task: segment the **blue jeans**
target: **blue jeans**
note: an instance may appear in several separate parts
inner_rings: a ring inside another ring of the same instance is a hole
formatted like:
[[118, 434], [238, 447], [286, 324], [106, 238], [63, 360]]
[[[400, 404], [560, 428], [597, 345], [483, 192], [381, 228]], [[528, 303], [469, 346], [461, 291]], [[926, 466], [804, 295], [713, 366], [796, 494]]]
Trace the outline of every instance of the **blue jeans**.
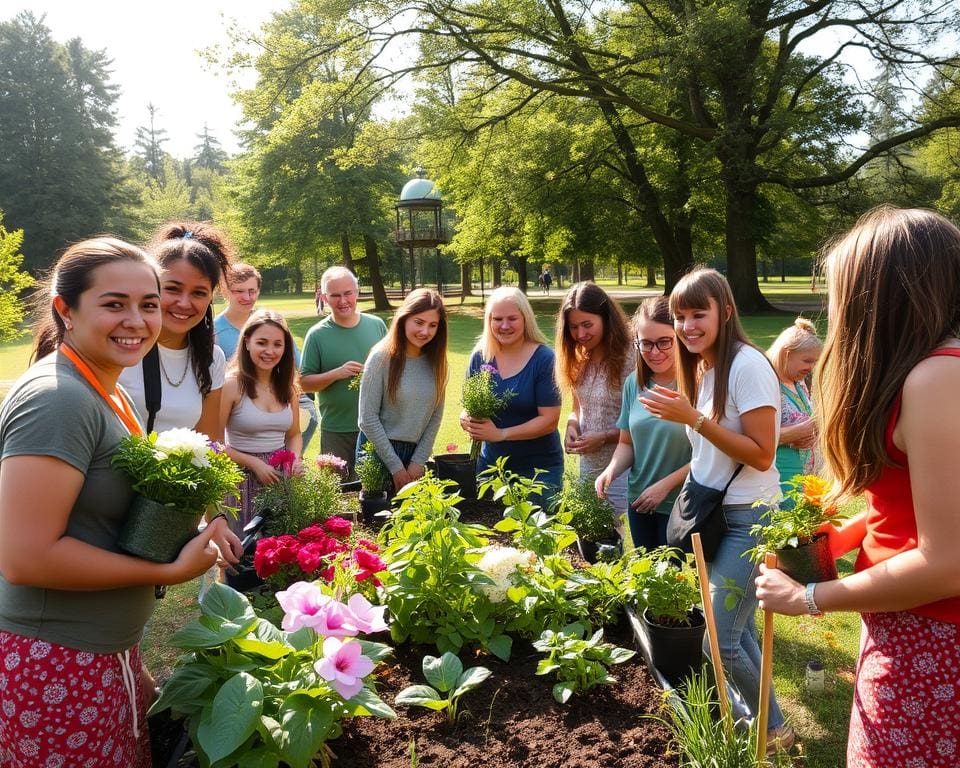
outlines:
[[298, 404], [300, 410], [308, 412], [309, 420], [307, 427], [302, 432], [302, 451], [301, 455], [306, 452], [308, 446], [318, 426], [318, 417], [316, 405], [312, 394], [308, 393], [301, 393]]
[[[724, 537], [714, 559], [709, 565], [710, 591], [717, 628], [717, 637], [724, 670], [728, 681], [739, 695], [739, 700], [731, 702], [735, 718], [748, 717], [755, 718], [759, 711], [760, 674], [761, 658], [756, 625], [756, 613], [758, 606], [754, 582], [759, 567], [743, 554], [756, 545], [756, 538], [750, 535], [750, 528], [757, 523], [768, 508], [743, 505], [723, 506], [729, 531]], [[783, 725], [784, 718], [772, 690], [767, 728], [777, 728]], [[729, 580], [744, 590], [728, 611], [725, 602], [729, 590], [725, 584]], [[705, 638], [705, 652], [710, 652]]]

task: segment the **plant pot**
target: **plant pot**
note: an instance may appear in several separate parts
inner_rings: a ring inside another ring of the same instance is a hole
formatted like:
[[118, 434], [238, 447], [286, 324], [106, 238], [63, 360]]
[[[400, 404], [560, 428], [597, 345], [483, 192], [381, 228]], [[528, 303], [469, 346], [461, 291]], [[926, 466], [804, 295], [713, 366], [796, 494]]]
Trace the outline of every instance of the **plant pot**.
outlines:
[[433, 458], [436, 469], [436, 474], [439, 479], [451, 480], [457, 483], [461, 497], [465, 499], [477, 499], [477, 475], [476, 462], [472, 460], [469, 453], [436, 454]]
[[694, 607], [689, 613], [693, 626], [665, 626], [652, 621], [648, 611], [644, 610], [640, 617], [649, 642], [650, 660], [653, 666], [668, 680], [675, 685], [679, 683], [693, 672], [699, 672], [704, 662], [703, 641], [705, 630], [705, 622], [701, 609]]
[[185, 544], [197, 534], [197, 528], [201, 518], [200, 513], [187, 513], [168, 507], [136, 494], [131, 505], [118, 541], [118, 546], [126, 552], [154, 562], [169, 563], [174, 561]]
[[377, 492], [360, 490], [359, 499], [362, 519], [368, 526], [375, 522], [377, 513], [390, 510], [390, 499], [385, 491], [379, 491]]
[[828, 536], [824, 532], [816, 535], [812, 541], [799, 547], [782, 549], [776, 551], [778, 566], [782, 571], [801, 584], [828, 581], [838, 578], [836, 563], [830, 550]]
[[598, 541], [591, 541], [577, 537], [577, 548], [582, 558], [588, 563], [593, 564], [599, 561], [605, 561], [618, 558], [621, 552], [620, 547], [621, 541], [617, 538], [611, 538]]

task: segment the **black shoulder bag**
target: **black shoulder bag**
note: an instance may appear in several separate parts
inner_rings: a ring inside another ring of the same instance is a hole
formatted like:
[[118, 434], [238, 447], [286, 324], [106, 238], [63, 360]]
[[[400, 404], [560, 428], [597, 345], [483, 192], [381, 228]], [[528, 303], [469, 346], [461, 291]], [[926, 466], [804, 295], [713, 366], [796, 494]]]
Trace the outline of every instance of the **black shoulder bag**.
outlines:
[[672, 508], [667, 525], [667, 541], [670, 546], [679, 548], [686, 553], [692, 553], [692, 534], [699, 532], [706, 562], [712, 561], [723, 537], [728, 529], [722, 510], [722, 503], [728, 488], [743, 468], [743, 464], [739, 464], [724, 488], [719, 490], [702, 485], [695, 480], [691, 471]]
[[[150, 434], [153, 430], [156, 416], [160, 409], [162, 400], [160, 374], [159, 346], [156, 342], [144, 357], [142, 363], [144, 390], [144, 396], [147, 414], [146, 434]], [[160, 599], [166, 596], [166, 585], [155, 585], [155, 598]]]

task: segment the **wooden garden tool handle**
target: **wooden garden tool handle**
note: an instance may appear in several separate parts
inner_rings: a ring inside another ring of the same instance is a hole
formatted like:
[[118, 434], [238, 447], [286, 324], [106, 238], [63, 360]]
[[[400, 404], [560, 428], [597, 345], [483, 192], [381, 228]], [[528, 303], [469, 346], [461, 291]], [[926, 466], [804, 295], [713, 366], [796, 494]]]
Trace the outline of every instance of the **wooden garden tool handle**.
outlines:
[[700, 534], [695, 532], [691, 538], [693, 547], [703, 608], [711, 660], [717, 688], [717, 694], [721, 713], [725, 726], [732, 727], [732, 720], [726, 686], [725, 675], [720, 654], [712, 601], [709, 586], [709, 579]]
[[[764, 765], [766, 758], [767, 735], [770, 700], [772, 689], [773, 637], [774, 613], [770, 610], [764, 609], [764, 618], [760, 678], [759, 703], [756, 762], [758, 766]], [[768, 553], [765, 557], [764, 565], [768, 568], [777, 568], [776, 554]]]

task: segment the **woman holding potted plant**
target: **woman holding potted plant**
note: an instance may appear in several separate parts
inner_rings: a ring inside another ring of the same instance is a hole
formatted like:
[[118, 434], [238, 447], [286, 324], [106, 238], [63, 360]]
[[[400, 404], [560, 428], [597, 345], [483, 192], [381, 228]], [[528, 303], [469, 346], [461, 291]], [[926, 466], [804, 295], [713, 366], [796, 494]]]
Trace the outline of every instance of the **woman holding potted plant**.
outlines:
[[624, 383], [619, 418], [616, 425], [619, 431], [618, 444], [608, 465], [597, 478], [595, 488], [598, 495], [607, 497], [612, 479], [629, 467], [627, 521], [634, 546], [649, 550], [666, 544], [666, 525], [677, 491], [689, 469], [691, 450], [683, 425], [654, 418], [639, 400], [640, 393], [658, 386], [676, 388], [676, 371], [674, 349], [676, 338], [667, 297], [645, 298], [633, 316], [634, 345], [637, 351], [637, 366]]
[[806, 382], [818, 360], [822, 346], [813, 323], [803, 318], [797, 318], [792, 325], [780, 333], [766, 352], [779, 378], [781, 395], [781, 418], [779, 440], [776, 456], [776, 466], [779, 473], [781, 489], [784, 497], [779, 506], [789, 506], [793, 501], [787, 494], [791, 489], [791, 481], [795, 476], [812, 474], [817, 470], [814, 450], [817, 434], [816, 426], [813, 416], [812, 400]]
[[101, 765], [106, 754], [118, 765], [146, 768], [151, 764], [144, 713], [154, 690], [152, 679], [142, 667], [138, 643], [155, 602], [154, 585], [183, 583], [205, 572], [218, 559], [210, 540], [219, 539], [225, 559], [235, 563], [237, 558], [226, 543], [227, 521], [218, 519], [183, 547], [173, 564], [156, 563], [121, 553], [116, 543], [134, 495], [131, 482], [110, 463], [124, 436], [143, 433], [132, 404], [117, 384], [121, 370], [139, 362], [161, 332], [160, 285], [155, 266], [140, 249], [109, 237], [76, 243], [58, 260], [39, 306], [47, 316], [35, 331], [34, 364], [11, 388], [0, 407], [0, 658], [4, 659], [0, 714], [0, 763], [7, 765], [42, 765], [58, 756], [62, 765]]
[[[221, 420], [225, 432], [227, 453], [244, 469], [245, 479], [240, 488], [238, 519], [234, 522], [237, 531], [241, 531], [254, 516], [253, 500], [260, 485], [269, 485], [281, 480], [285, 472], [300, 474], [303, 470], [301, 459], [302, 444], [297, 405], [298, 400], [292, 336], [282, 314], [263, 309], [254, 312], [243, 327], [237, 351], [227, 375], [221, 405]], [[273, 465], [269, 462], [279, 450], [289, 452]]]
[[425, 463], [430, 456], [442, 418], [447, 377], [447, 330], [446, 313], [442, 298], [436, 291], [424, 288], [410, 292], [396, 313], [386, 336], [371, 349], [360, 382], [357, 460], [361, 459], [364, 443], [373, 443], [376, 458], [381, 461], [391, 476], [393, 492], [423, 476]]
[[960, 453], [960, 337], [960, 228], [933, 211], [900, 209], [884, 206], [868, 213], [830, 249], [827, 259], [830, 325], [816, 387], [823, 420], [821, 439], [826, 466], [836, 480], [834, 500], [863, 492], [867, 499], [867, 511], [828, 533], [835, 557], [860, 547], [854, 575], [817, 584], [800, 585], [776, 569], [762, 569], [756, 585], [763, 607], [793, 616], [843, 610], [862, 613], [863, 626], [846, 763], [849, 768], [919, 765], [946, 768], [960, 762], [960, 686], [956, 685], [960, 659], [960, 574], [956, 560], [956, 532], [960, 523], [960, 474], [955, 463]]
[[491, 378], [494, 394], [502, 398], [509, 392], [513, 393], [501, 411], [489, 418], [471, 418], [465, 410], [460, 417], [460, 425], [474, 441], [482, 441], [478, 470], [493, 465], [499, 456], [508, 456], [508, 469], [522, 476], [533, 477], [537, 469], [542, 471], [538, 480], [546, 484], [548, 496], [560, 488], [563, 469], [563, 452], [557, 428], [562, 400], [554, 379], [555, 356], [538, 326], [528, 299], [518, 288], [502, 286], [491, 293], [484, 314], [483, 330], [469, 362], [468, 377], [478, 373], [483, 366], [493, 367], [496, 372]]
[[[777, 376], [765, 355], [748, 341], [739, 319], [727, 279], [715, 270], [699, 268], [682, 277], [669, 298], [678, 340], [678, 391], [658, 385], [642, 394], [639, 401], [657, 418], [684, 425], [693, 448], [687, 484], [723, 492], [721, 513], [727, 528], [709, 565], [710, 589], [715, 612], [718, 642], [727, 678], [740, 694], [738, 701], [745, 709], [737, 714], [753, 719], [758, 713], [760, 693], [760, 658], [755, 619], [757, 604], [754, 583], [757, 567], [745, 553], [757, 544], [752, 530], [767, 509], [753, 501], [774, 498], [779, 492], [779, 476], [774, 462], [779, 426], [780, 391]], [[768, 742], [773, 748], [790, 747], [794, 738], [771, 691]], [[731, 592], [730, 584], [743, 590]]]
[[[594, 283], [582, 282], [572, 286], [564, 298], [557, 319], [555, 348], [557, 352], [556, 379], [561, 388], [572, 391], [573, 406], [565, 427], [564, 446], [567, 453], [579, 455], [579, 478], [591, 484], [610, 462], [620, 434], [615, 424], [620, 411], [623, 382], [634, 366], [634, 355], [630, 345], [626, 318], [619, 304]], [[627, 477], [622, 473], [606, 484], [605, 498], [611, 503], [617, 529], [621, 529], [621, 516], [627, 508]]]

